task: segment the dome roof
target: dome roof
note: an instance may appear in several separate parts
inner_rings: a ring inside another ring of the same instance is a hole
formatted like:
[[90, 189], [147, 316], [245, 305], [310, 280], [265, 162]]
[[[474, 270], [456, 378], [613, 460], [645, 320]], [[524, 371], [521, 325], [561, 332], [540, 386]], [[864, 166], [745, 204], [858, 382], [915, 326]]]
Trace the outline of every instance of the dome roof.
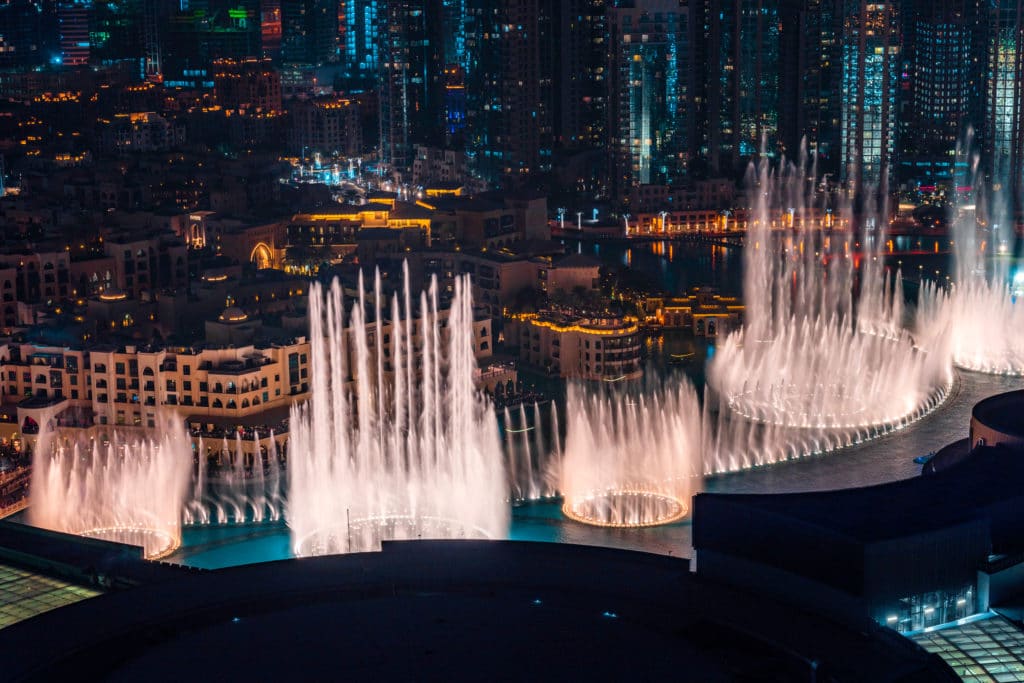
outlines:
[[126, 293], [116, 287], [113, 286], [106, 289], [99, 297], [101, 301], [119, 301], [124, 300], [128, 297]]
[[238, 323], [246, 321], [248, 318], [247, 314], [241, 309], [237, 307], [230, 307], [225, 309], [219, 317], [219, 322], [232, 323]]

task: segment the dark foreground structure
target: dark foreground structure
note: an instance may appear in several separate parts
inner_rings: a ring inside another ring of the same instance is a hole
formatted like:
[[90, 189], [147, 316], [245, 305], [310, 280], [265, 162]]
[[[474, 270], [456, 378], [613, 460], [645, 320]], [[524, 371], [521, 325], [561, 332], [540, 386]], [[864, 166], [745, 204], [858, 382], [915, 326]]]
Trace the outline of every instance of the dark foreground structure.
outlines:
[[626, 551], [541, 543], [463, 541], [387, 543], [383, 552], [285, 561], [203, 572], [92, 598], [0, 631], [0, 655], [6, 680], [208, 680], [469, 680], [922, 681], [958, 680], [938, 657], [866, 619], [855, 627], [841, 625], [762, 597], [713, 584], [691, 575], [687, 561]]
[[699, 575], [804, 605], [837, 618], [869, 618], [902, 632], [915, 632], [1004, 606], [1010, 614], [1024, 595], [1024, 451], [1003, 445], [939, 454], [935, 459], [949, 455], [949, 465], [928, 467], [920, 477], [866, 488], [795, 494], [759, 495], [700, 494], [695, 499], [693, 541]]

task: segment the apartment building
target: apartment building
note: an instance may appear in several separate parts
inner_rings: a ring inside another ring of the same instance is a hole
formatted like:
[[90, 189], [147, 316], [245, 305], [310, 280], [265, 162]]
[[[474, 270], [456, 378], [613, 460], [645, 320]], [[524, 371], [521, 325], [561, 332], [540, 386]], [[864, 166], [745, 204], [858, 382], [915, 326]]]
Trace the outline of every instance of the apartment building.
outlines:
[[561, 312], [549, 311], [536, 314], [516, 314], [505, 323], [505, 342], [507, 348], [518, 348], [520, 360], [560, 377], [599, 381], [617, 381], [640, 378], [643, 374], [640, 362], [641, 338], [636, 320], [626, 317], [589, 318]]

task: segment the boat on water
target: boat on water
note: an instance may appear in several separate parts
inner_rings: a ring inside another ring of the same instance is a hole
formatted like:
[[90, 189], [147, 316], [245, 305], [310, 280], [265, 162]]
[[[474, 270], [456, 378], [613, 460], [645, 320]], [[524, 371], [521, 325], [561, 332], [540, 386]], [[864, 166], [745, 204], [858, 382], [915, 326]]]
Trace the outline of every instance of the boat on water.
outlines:
[[669, 359], [669, 364], [684, 364], [688, 362], [696, 355], [693, 351], [688, 353], [680, 354], [670, 354]]

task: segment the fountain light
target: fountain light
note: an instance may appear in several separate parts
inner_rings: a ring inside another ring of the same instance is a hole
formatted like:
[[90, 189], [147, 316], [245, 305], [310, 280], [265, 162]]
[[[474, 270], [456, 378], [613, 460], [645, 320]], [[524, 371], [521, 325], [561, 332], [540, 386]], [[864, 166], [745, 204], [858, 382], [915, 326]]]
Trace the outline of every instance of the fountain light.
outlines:
[[191, 469], [191, 446], [183, 425], [173, 416], [162, 416], [156, 429], [141, 431], [115, 428], [105, 439], [91, 439], [79, 434], [75, 441], [65, 441], [59, 431], [41, 435], [33, 463], [29, 520], [33, 525], [88, 537], [140, 546], [146, 559], [159, 559], [174, 552], [181, 543], [181, 516]]
[[560, 462], [560, 489], [564, 495], [563, 514], [575, 521], [596, 526], [634, 528], [669, 524], [683, 519], [689, 513], [691, 497], [699, 482], [702, 424], [700, 408], [695, 391], [686, 379], [682, 379], [670, 385], [608, 387], [602, 391], [580, 385], [570, 385], [567, 404], [568, 421], [565, 452]]
[[359, 282], [359, 296], [347, 323], [341, 284], [336, 279], [327, 292], [315, 283], [309, 292], [312, 397], [305, 405], [292, 407], [289, 470], [288, 520], [296, 556], [378, 550], [383, 540], [430, 538], [504, 538], [508, 525], [505, 472], [494, 411], [474, 387], [474, 327], [469, 278], [456, 278], [454, 296], [447, 316], [440, 306], [436, 278], [419, 297], [419, 317], [414, 317], [407, 265], [402, 296], [393, 295], [390, 321], [385, 320], [386, 303], [379, 271], [374, 278], [372, 320], [369, 316], [362, 275]]
[[[813, 454], [823, 441], [848, 445], [898, 429], [941, 404], [953, 385], [948, 342], [932, 328], [911, 335], [904, 327], [904, 300], [901, 275], [884, 270], [885, 235], [864, 241], [865, 256], [859, 265], [846, 255], [861, 248], [856, 233], [826, 232], [824, 197], [818, 197], [803, 180], [807, 173], [791, 168], [773, 172], [764, 163], [748, 173], [748, 186], [757, 188], [744, 257], [745, 325], [720, 342], [708, 370], [709, 397], [718, 407], [708, 472], [747, 467]], [[784, 206], [792, 224], [771, 230], [772, 215]], [[867, 213], [864, 226], [887, 226], [887, 222]]]

